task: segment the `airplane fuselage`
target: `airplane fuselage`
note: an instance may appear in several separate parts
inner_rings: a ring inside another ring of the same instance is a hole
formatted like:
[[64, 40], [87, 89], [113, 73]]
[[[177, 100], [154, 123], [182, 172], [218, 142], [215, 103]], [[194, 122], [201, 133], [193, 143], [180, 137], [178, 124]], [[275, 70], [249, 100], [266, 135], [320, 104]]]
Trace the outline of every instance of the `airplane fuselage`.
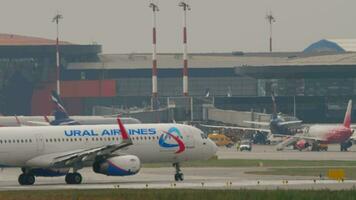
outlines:
[[305, 131], [304, 136], [306, 136], [316, 138], [320, 138], [321, 141], [325, 141], [325, 143], [341, 143], [345, 141], [350, 138], [352, 134], [352, 130], [351, 129], [341, 125], [337, 126], [333, 125], [315, 125], [308, 127]]
[[[86, 126], [78, 125], [80, 126], [60, 126], [38, 127], [4, 127], [0, 129], [0, 164], [4, 166], [21, 167], [51, 167], [51, 161], [46, 159], [46, 155], [53, 155], [65, 152], [96, 148], [102, 146], [118, 143], [122, 141], [121, 134], [117, 125], [108, 125]], [[134, 124], [125, 126], [134, 145], [132, 145], [113, 153], [119, 155], [134, 155], [140, 158], [141, 162], [179, 162], [191, 160], [202, 160], [210, 158], [216, 151], [216, 146], [212, 141], [204, 137], [200, 130], [190, 126], [175, 124]]]

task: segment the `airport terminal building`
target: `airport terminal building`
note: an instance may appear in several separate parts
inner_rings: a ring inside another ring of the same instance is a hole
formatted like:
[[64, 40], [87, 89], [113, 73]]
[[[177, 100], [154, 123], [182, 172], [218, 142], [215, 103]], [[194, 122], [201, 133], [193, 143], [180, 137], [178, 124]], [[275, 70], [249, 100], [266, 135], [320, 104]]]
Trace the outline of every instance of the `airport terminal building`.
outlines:
[[[242, 52], [189, 54], [189, 95], [194, 103], [195, 115], [194, 120], [201, 120], [201, 107], [205, 104], [213, 104], [219, 108], [226, 109], [265, 112], [271, 112], [271, 92], [275, 90], [280, 113], [293, 114], [307, 122], [339, 122], [342, 118], [348, 100], [356, 95], [356, 55], [350, 46], [354, 41], [346, 42], [352, 50], [340, 47], [339, 43], [331, 41], [321, 41], [302, 52], [249, 53]], [[137, 107], [149, 107], [151, 102], [152, 81], [151, 54], [147, 53], [135, 54], [102, 54], [100, 44], [80, 45], [62, 42], [60, 46], [61, 60], [61, 95], [64, 99], [70, 112], [74, 114], [91, 114], [94, 106], [112, 106], [120, 108]], [[0, 102], [3, 106], [2, 113], [9, 115], [13, 114], [24, 115], [34, 114], [38, 115], [49, 114], [51, 109], [48, 97], [50, 90], [55, 88], [55, 42], [51, 40], [22, 36], [4, 34], [0, 36], [2, 97]], [[182, 79], [182, 54], [172, 54], [158, 54], [158, 93], [161, 107], [167, 107], [169, 97], [178, 101], [183, 98]], [[342, 50], [336, 48], [329, 43], [339, 46]], [[181, 113], [177, 110], [176, 114]]]
[[[189, 61], [189, 93], [197, 102], [206, 103], [205, 99], [214, 98], [213, 102], [216, 107], [224, 109], [264, 112], [271, 112], [271, 91], [275, 90], [280, 113], [293, 114], [308, 122], [316, 122], [321, 121], [336, 122], [343, 118], [344, 111], [348, 100], [356, 94], [356, 53], [289, 53], [234, 53], [229, 54], [191, 54]], [[108, 99], [91, 99], [91, 103], [95, 104], [110, 105], [113, 101], [127, 105], [142, 107], [150, 104], [151, 90], [151, 54], [129, 54], [125, 55], [101, 55], [101, 63], [69, 63], [64, 79], [73, 80], [82, 78], [89, 79], [105, 79], [116, 80], [116, 97]], [[157, 57], [159, 61], [158, 82], [158, 92], [164, 105], [166, 97], [182, 97], [182, 81], [181, 54], [162, 54]]]

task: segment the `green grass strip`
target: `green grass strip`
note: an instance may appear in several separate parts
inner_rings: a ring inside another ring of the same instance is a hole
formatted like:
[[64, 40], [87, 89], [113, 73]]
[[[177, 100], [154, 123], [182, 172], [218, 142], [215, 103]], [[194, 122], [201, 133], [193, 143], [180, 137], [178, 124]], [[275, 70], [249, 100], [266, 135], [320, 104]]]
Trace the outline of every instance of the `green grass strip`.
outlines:
[[319, 177], [319, 175], [322, 175], [322, 177], [326, 177], [328, 173], [329, 169], [340, 169], [344, 170], [345, 174], [345, 178], [351, 180], [355, 180], [356, 178], [356, 167], [318, 167], [316, 168], [271, 168], [265, 171], [251, 171], [245, 173], [247, 174], [264, 175], [268, 175], [289, 176], [306, 176]]
[[355, 199], [356, 195], [356, 191], [354, 190], [335, 191], [323, 190], [197, 190], [159, 189], [145, 189], [141, 190], [125, 189], [115, 189], [111, 190], [107, 189], [105, 190], [66, 190], [44, 191], [24, 191], [0, 192], [0, 199], [11, 200], [167, 200], [176, 200], [180, 199], [189, 200], [196, 200], [200, 199], [205, 200], [228, 200], [233, 199], [250, 200], [287, 200], [307, 200], [311, 199], [316, 200], [336, 200], [340, 199], [344, 200]]

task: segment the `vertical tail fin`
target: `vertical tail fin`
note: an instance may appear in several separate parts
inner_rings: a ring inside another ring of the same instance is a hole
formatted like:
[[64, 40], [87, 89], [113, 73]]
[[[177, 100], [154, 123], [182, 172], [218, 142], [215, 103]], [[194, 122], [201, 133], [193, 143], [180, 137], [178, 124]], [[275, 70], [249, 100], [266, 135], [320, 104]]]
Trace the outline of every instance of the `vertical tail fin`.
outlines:
[[64, 109], [64, 105], [62, 101], [57, 93], [58, 92], [52, 91], [51, 94], [51, 99], [54, 104], [55, 108], [55, 112], [59, 114], [60, 118], [61, 117], [67, 118], [68, 116], [68, 114], [65, 108]]
[[120, 130], [123, 141], [124, 142], [126, 142], [128, 144], [132, 144], [132, 141], [129, 135], [129, 134], [123, 124], [120, 118], [120, 115], [117, 116], [117, 122], [119, 127], [119, 131]]
[[343, 124], [345, 127], [350, 128], [351, 123], [351, 119], [352, 105], [352, 100], [349, 100], [345, 116]]

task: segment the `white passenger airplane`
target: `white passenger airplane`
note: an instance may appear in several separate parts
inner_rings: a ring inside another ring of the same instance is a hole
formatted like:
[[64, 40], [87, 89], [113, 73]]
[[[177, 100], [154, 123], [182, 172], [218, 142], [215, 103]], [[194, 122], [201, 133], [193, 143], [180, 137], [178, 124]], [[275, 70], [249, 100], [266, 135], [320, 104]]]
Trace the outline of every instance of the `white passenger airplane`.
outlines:
[[[304, 133], [292, 136], [287, 140], [282, 143], [289, 144], [288, 140], [293, 141], [297, 140], [295, 147], [300, 150], [306, 149], [310, 146], [317, 146], [317, 144], [329, 144], [336, 143], [340, 144], [340, 151], [347, 151], [352, 145], [352, 136], [354, 132], [352, 125], [351, 127], [352, 120], [351, 122], [352, 114], [352, 100], [349, 100], [345, 115], [343, 124], [339, 125], [331, 124], [318, 124], [309, 126], [304, 128]], [[277, 146], [277, 150], [283, 150], [283, 146]], [[320, 150], [317, 147], [316, 150]]]
[[200, 130], [194, 127], [180, 124], [132, 124], [124, 126], [118, 117], [118, 125], [54, 126], [22, 127], [2, 127], [0, 130], [0, 164], [4, 167], [21, 167], [23, 173], [19, 176], [18, 180], [21, 185], [34, 185], [36, 176], [52, 177], [57, 176], [65, 176], [65, 180], [67, 184], [80, 184], [82, 181], [82, 177], [77, 171], [85, 167], [92, 167], [94, 172], [110, 176], [125, 176], [137, 174], [141, 167], [141, 163], [152, 162], [171, 162], [176, 170], [175, 181], [183, 181], [183, 175], [180, 168], [180, 162], [194, 160], [204, 160], [208, 159], [216, 153], [217, 149], [216, 145]]

